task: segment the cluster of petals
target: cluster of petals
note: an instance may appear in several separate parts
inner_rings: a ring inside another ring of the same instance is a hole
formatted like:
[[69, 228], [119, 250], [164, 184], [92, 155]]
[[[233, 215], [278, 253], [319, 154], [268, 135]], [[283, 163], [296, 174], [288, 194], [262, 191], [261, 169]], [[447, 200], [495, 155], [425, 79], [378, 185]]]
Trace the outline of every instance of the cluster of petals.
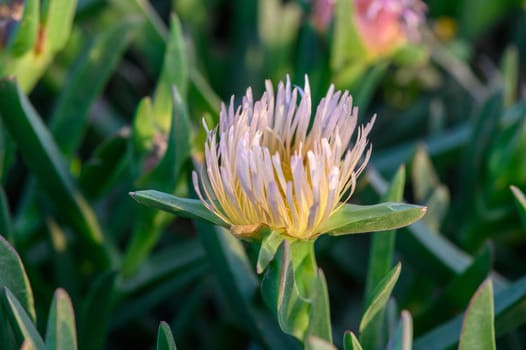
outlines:
[[199, 174], [193, 173], [194, 186], [199, 197], [206, 207], [231, 226], [231, 231], [241, 236], [252, 236], [264, 227], [279, 231], [290, 237], [301, 239], [310, 239], [320, 234], [319, 228], [334, 212], [338, 210], [353, 192], [359, 175], [363, 171], [371, 152], [367, 137], [374, 122], [374, 118], [365, 126], [357, 127], [358, 108], [352, 106], [352, 98], [348, 92], [335, 91], [332, 85], [312, 115], [310, 86], [306, 77], [304, 89], [292, 88], [289, 78], [284, 82], [279, 82], [276, 95], [270, 81], [266, 81], [266, 90], [258, 101], [254, 101], [252, 90], [248, 88], [241, 104], [236, 107], [233, 96], [228, 106], [222, 104], [219, 125], [211, 130], [204, 124], [207, 134], [205, 149], [205, 163]]

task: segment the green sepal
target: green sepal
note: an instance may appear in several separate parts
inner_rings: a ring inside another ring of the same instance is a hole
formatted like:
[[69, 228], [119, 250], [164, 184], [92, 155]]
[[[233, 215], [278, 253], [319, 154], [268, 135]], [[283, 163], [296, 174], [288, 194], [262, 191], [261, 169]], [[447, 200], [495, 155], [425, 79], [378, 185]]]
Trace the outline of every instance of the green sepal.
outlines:
[[228, 227], [229, 225], [223, 221], [204, 206], [199, 199], [182, 198], [166, 193], [153, 190], [144, 190], [142, 191], [130, 192], [130, 196], [138, 202], [138, 203], [184, 217], [189, 218], [196, 218], [203, 219], [217, 225]]
[[425, 214], [427, 208], [421, 206], [402, 203], [387, 202], [374, 205], [362, 205], [346, 204], [329, 218], [320, 228], [320, 232], [336, 236], [340, 235], [349, 234], [391, 230], [409, 225], [418, 220]]

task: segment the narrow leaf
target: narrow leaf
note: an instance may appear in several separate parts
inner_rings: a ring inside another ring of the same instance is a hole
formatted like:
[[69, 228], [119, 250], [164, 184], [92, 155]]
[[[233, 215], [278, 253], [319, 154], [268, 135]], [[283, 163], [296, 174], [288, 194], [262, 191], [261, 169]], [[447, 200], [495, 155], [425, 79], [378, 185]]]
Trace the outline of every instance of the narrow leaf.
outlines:
[[[163, 66], [157, 87], [156, 88], [153, 100], [153, 114], [156, 125], [163, 133], [168, 133], [172, 117], [172, 111], [174, 104], [172, 92], [172, 88], [175, 87], [181, 97], [181, 101], [185, 101], [187, 97], [189, 68], [182, 28], [179, 20], [175, 14], [172, 14], [170, 22], [170, 34], [167, 43]], [[189, 135], [185, 135], [186, 140]]]
[[359, 328], [361, 333], [368, 327], [370, 322], [385, 306], [397, 281], [400, 274], [401, 269], [401, 265], [399, 262], [380, 282], [376, 287], [373, 292], [371, 298], [367, 302], [367, 308], [362, 317]]
[[157, 340], [157, 345], [156, 349], [159, 350], [176, 350], [176, 346], [170, 326], [166, 323], [166, 322], [162, 321], [161, 322], [158, 329]]
[[77, 0], [49, 0], [43, 2], [41, 26], [45, 36], [45, 44], [47, 50], [55, 51], [62, 48], [65, 45], [70, 33], [76, 6]]
[[31, 319], [15, 296], [10, 292], [8, 288], [4, 287], [3, 290], [3, 300], [7, 310], [8, 316], [10, 317], [12, 326], [16, 331], [20, 339], [24, 339], [25, 341], [30, 343], [32, 349], [41, 350], [45, 350], [46, 348], [43, 341]]
[[89, 49], [82, 53], [65, 82], [51, 118], [50, 128], [55, 139], [58, 147], [66, 156], [71, 157], [76, 150], [82, 139], [88, 122], [88, 114], [91, 106], [111, 75], [141, 23], [136, 19], [126, 19], [105, 30], [95, 38]]
[[324, 339], [313, 336], [309, 336], [306, 341], [305, 344], [305, 350], [337, 350], [337, 349], [332, 343], [325, 340]]
[[0, 235], [0, 287], [5, 287], [13, 291], [13, 296], [14, 295], [30, 317], [33, 322], [36, 320], [36, 315], [34, 305], [34, 300], [32, 290], [24, 267], [18, 254], [12, 246]]
[[350, 204], [346, 204], [338, 211], [329, 218], [320, 228], [320, 232], [325, 232], [335, 236], [339, 235], [390, 230], [409, 225], [422, 217], [426, 211], [425, 207], [410, 204], [386, 202], [381, 204], [364, 206]]
[[[526, 323], [526, 309], [525, 305], [526, 297], [526, 277], [523, 277], [506, 288], [496, 294], [494, 303], [495, 315], [495, 325], [496, 337], [506, 332], [521, 326]], [[458, 340], [464, 316], [460, 315], [424, 334], [415, 340], [414, 345], [414, 350], [441, 349], [448, 348], [454, 345]]]
[[200, 200], [196, 199], [182, 198], [166, 193], [153, 190], [144, 190], [142, 191], [130, 192], [130, 196], [139, 203], [147, 206], [152, 207], [187, 218], [198, 218], [203, 219], [217, 225], [226, 227], [229, 226], [205, 207]]
[[107, 271], [96, 279], [87, 296], [83, 301], [79, 321], [79, 343], [83, 349], [100, 349], [104, 348], [108, 327], [107, 327], [113, 301], [115, 285], [115, 272], [111, 271]]
[[9, 241], [13, 242], [13, 238], [14, 236], [13, 232], [13, 228], [10, 211], [6, 195], [4, 189], [0, 184], [0, 235], [7, 239]]
[[103, 235], [95, 214], [76, 187], [63, 159], [52, 137], [26, 96], [20, 89], [15, 81], [10, 79], [2, 79], [0, 83], [0, 116], [16, 142], [24, 160], [45, 190], [53, 203], [59, 216], [68, 221], [85, 240], [87, 244], [97, 256], [97, 261], [107, 265], [109, 257], [103, 246]]
[[290, 242], [284, 241], [280, 246], [275, 258], [269, 266], [266, 271], [261, 284], [261, 290], [263, 299], [267, 305], [276, 315], [281, 328], [286, 333], [292, 335], [302, 341], [309, 322], [309, 303], [301, 296], [296, 283], [294, 273], [290, 246]]
[[332, 344], [332, 334], [330, 314], [329, 298], [327, 285], [324, 273], [321, 269], [318, 269], [317, 275], [314, 281], [314, 286], [311, 300], [311, 306], [309, 312], [309, 324], [306, 332], [308, 342], [309, 344], [313, 336], [317, 340], [322, 341], [333, 347]]
[[494, 319], [493, 291], [491, 279], [487, 279], [479, 288], [472, 298], [465, 315], [459, 345], [459, 350], [468, 350], [472, 349], [487, 350], [496, 350], [495, 338]]
[[55, 292], [51, 306], [47, 325], [46, 342], [46, 346], [48, 350], [73, 350], [77, 349], [77, 337], [74, 311], [71, 301], [66, 291], [59, 288]]
[[514, 186], [510, 186], [511, 190], [512, 191], [515, 198], [515, 202], [524, 227], [526, 230], [526, 195], [518, 188]]
[[413, 328], [413, 324], [411, 316], [407, 310], [402, 311], [401, 318], [392, 338], [389, 343], [388, 350], [411, 350], [412, 348]]
[[[364, 300], [370, 300], [375, 286], [377, 286], [391, 268], [393, 259], [395, 240], [395, 230], [378, 234], [373, 234], [370, 251], [369, 261]], [[382, 336], [381, 331], [384, 320], [382, 311], [379, 315], [372, 320], [370, 326], [360, 336], [364, 347], [374, 349], [382, 343]], [[401, 166], [395, 175], [386, 193], [381, 200], [390, 201], [399, 201], [403, 200], [403, 196], [405, 181], [405, 167]]]
[[363, 350], [363, 349], [360, 343], [354, 333], [350, 331], [346, 331], [344, 335], [343, 344], [344, 342], [344, 350]]

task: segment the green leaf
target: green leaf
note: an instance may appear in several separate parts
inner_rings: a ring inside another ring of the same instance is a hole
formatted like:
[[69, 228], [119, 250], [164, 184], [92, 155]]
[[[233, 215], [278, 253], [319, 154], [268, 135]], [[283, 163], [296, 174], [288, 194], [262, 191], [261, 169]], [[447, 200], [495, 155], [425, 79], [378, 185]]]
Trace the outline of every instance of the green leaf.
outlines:
[[91, 157], [83, 166], [79, 179], [79, 184], [85, 194], [89, 197], [97, 197], [106, 192], [116, 181], [118, 177], [123, 171], [124, 166], [128, 160], [126, 154], [128, 148], [129, 132], [127, 129], [121, 129], [117, 134], [112, 136], [96, 148]]
[[512, 106], [515, 102], [517, 98], [517, 94], [519, 82], [519, 54], [518, 50], [516, 46], [508, 46], [504, 52], [501, 63], [501, 67], [503, 82], [504, 106], [508, 107]]
[[23, 339], [31, 345], [31, 349], [42, 350], [46, 349], [45, 345], [35, 326], [24, 308], [17, 299], [16, 296], [11, 293], [8, 288], [4, 287], [3, 300], [7, 310], [8, 316], [10, 317], [12, 326], [16, 331], [20, 339]]
[[[378, 234], [373, 234], [370, 251], [365, 293], [365, 300], [371, 299], [374, 287], [378, 285], [391, 268], [393, 260], [395, 240], [395, 231], [391, 231]], [[375, 349], [380, 345], [382, 338], [381, 333], [381, 329], [383, 322], [383, 313], [381, 313], [371, 321], [371, 325], [367, 328], [366, 333], [361, 334], [362, 343], [366, 348]], [[403, 200], [403, 196], [405, 181], [405, 167], [401, 166], [395, 175], [386, 193], [382, 198], [384, 201], [399, 201]]]
[[9, 288], [30, 317], [32, 321], [36, 321], [36, 315], [34, 305], [34, 300], [32, 290], [28, 278], [21, 260], [18, 254], [12, 246], [0, 235], [0, 287], [4, 287]]
[[401, 269], [401, 265], [399, 262], [380, 282], [375, 288], [370, 297], [367, 301], [367, 307], [363, 315], [361, 320], [359, 329], [360, 333], [364, 332], [369, 325], [372, 319], [382, 310], [383, 310], [399, 277]]
[[13, 228], [10, 211], [6, 195], [4, 189], [0, 184], [0, 235], [4, 236], [7, 240], [13, 242]]
[[[167, 43], [163, 66], [153, 99], [153, 115], [156, 126], [163, 133], [168, 133], [172, 117], [172, 110], [174, 105], [174, 101], [171, 88], [175, 87], [180, 96], [179, 101], [175, 101], [176, 104], [186, 100], [188, 87], [189, 66], [181, 24], [176, 15], [172, 14], [170, 23], [171, 31]], [[185, 135], [183, 139], [187, 139], [189, 135]]]
[[76, 0], [48, 0], [43, 2], [41, 13], [42, 13], [41, 26], [42, 26], [41, 31], [44, 31], [45, 41], [44, 45], [46, 49], [54, 52], [62, 48], [66, 43], [71, 30], [77, 2]]
[[495, 340], [494, 317], [493, 291], [491, 279], [487, 279], [479, 288], [472, 298], [465, 315], [459, 344], [459, 350], [479, 349], [482, 350], [496, 350]]
[[71, 301], [66, 291], [60, 288], [55, 291], [55, 292], [50, 309], [47, 326], [46, 341], [46, 346], [48, 350], [73, 350], [77, 349], [77, 337], [74, 311]]
[[492, 258], [489, 244], [487, 244], [482, 251], [466, 269], [454, 277], [448, 284], [444, 286], [440, 295], [429, 303], [425, 309], [420, 313], [415, 324], [417, 333], [422, 330], [436, 326], [445, 318], [454, 316], [459, 309], [464, 309], [473, 295], [480, 285], [489, 274], [492, 266]]
[[[495, 297], [494, 307], [495, 311], [495, 325], [496, 337], [518, 327], [526, 322], [526, 277], [523, 277], [505, 289], [497, 293]], [[453, 346], [458, 340], [462, 325], [463, 317], [460, 315], [424, 334], [415, 340], [414, 345], [414, 350], [426, 350], [431, 348], [444, 349]]]
[[524, 193], [518, 188], [514, 186], [510, 186], [511, 191], [512, 191], [515, 198], [515, 202], [517, 206], [517, 209], [521, 218], [523, 225], [523, 226], [526, 230], [526, 197]]
[[413, 326], [412, 319], [410, 314], [408, 311], [404, 310], [401, 315], [401, 318], [397, 327], [393, 334], [393, 337], [390, 341], [387, 350], [412, 350]]
[[105, 29], [102, 33], [95, 37], [88, 50], [82, 52], [62, 88], [51, 118], [50, 128], [60, 150], [68, 157], [72, 156], [80, 143], [86, 129], [88, 121], [88, 115], [90, 108], [110, 77], [132, 39], [141, 25], [141, 21], [135, 18], [121, 20], [113, 26]]
[[79, 321], [79, 343], [83, 349], [100, 349], [104, 348], [106, 337], [108, 330], [108, 322], [112, 309], [112, 305], [115, 293], [115, 272], [111, 271], [107, 271], [98, 277], [90, 288], [88, 295], [83, 301]]
[[85, 241], [96, 257], [96, 261], [103, 265], [109, 264], [109, 257], [104, 245], [104, 238], [96, 216], [92, 209], [79, 192], [75, 185], [58, 148], [49, 132], [25, 95], [20, 89], [14, 80], [4, 78], [0, 83], [0, 115], [9, 131], [17, 143], [20, 152], [27, 165], [35, 175], [53, 203], [58, 215], [70, 223]]
[[159, 350], [176, 350], [176, 346], [170, 326], [166, 323], [166, 322], [162, 321], [161, 322], [158, 329], [157, 340], [157, 345], [156, 349]]
[[346, 331], [344, 334], [343, 342], [344, 346], [344, 350], [363, 350], [363, 349], [360, 343], [355, 335], [352, 331]]
[[346, 66], [355, 65], [360, 65], [367, 55], [366, 50], [362, 42], [354, 21], [354, 6], [352, 2], [344, 0], [338, 0], [335, 5], [334, 14], [334, 33], [331, 48], [331, 67], [333, 72], [337, 73]]
[[423, 145], [419, 145], [414, 156], [411, 167], [412, 169], [412, 183], [416, 200], [420, 203], [425, 202], [431, 195], [434, 190], [441, 184], [426, 149]]
[[141, 180], [141, 184], [146, 183], [150, 186], [169, 192], [174, 191], [178, 179], [179, 179], [183, 165], [189, 158], [191, 149], [190, 138], [191, 128], [186, 106], [176, 86], [172, 87], [173, 110], [168, 141], [168, 145], [162, 159], [151, 173], [146, 178]]
[[[322, 270], [318, 269], [317, 275], [313, 282], [314, 284], [311, 300], [311, 306], [309, 312], [309, 324], [306, 332], [307, 338], [307, 344], [310, 344], [314, 337], [315, 342], [322, 342], [327, 345], [327, 349], [335, 347], [332, 344], [332, 333], [330, 315], [330, 311], [328, 290], [325, 276]], [[325, 349], [323, 346], [318, 349]], [[317, 347], [313, 347], [312, 349], [317, 349]]]
[[284, 235], [277, 231], [271, 231], [266, 234], [263, 237], [260, 244], [257, 261], [256, 268], [257, 273], [260, 274], [263, 272], [274, 257], [280, 245], [284, 239]]
[[182, 198], [166, 193], [153, 190], [144, 190], [142, 191], [130, 192], [130, 196], [139, 203], [144, 205], [162, 210], [182, 217], [203, 219], [217, 225], [226, 227], [229, 226], [205, 207], [200, 200], [196, 199]]
[[165, 248], [160, 251], [153, 254], [146, 260], [141, 265], [137, 271], [130, 278], [124, 279], [119, 279], [117, 285], [120, 293], [132, 294], [149, 287], [160, 281], [167, 279], [171, 279], [182, 271], [190, 269], [194, 266], [200, 265], [206, 262], [206, 256], [202, 246], [198, 240], [192, 240], [188, 242], [181, 242], [175, 245]]
[[337, 350], [337, 349], [332, 343], [325, 340], [324, 339], [313, 336], [309, 336], [306, 341], [305, 344], [305, 350]]
[[292, 335], [298, 339], [303, 341], [309, 322], [309, 301], [302, 297], [295, 280], [290, 243], [285, 240], [280, 246], [275, 258], [265, 272], [261, 285], [261, 290], [263, 299], [267, 305], [276, 315], [281, 328], [286, 333]]
[[335, 213], [320, 227], [320, 231], [335, 236], [347, 234], [381, 231], [390, 230], [406, 226], [418, 220], [425, 214], [426, 208], [421, 206], [401, 203], [395, 203], [387, 202], [379, 204], [363, 206], [361, 205], [345, 204], [340, 210]]

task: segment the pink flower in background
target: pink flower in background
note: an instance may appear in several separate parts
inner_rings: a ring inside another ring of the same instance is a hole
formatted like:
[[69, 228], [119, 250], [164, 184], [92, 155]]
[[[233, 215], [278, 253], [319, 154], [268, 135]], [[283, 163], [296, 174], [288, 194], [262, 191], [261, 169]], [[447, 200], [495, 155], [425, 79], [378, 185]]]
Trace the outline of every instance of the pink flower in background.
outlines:
[[410, 41], [418, 40], [419, 36], [418, 30], [418, 26], [423, 22], [426, 5], [419, 0], [354, 0], [355, 10], [355, 19], [357, 28], [364, 45], [373, 56], [381, 56], [391, 53], [402, 45]]
[[[418, 40], [419, 36], [418, 29], [419, 25], [423, 22], [426, 9], [426, 5], [420, 0], [348, 0], [353, 2], [355, 14], [354, 23], [365, 47], [372, 57], [385, 55], [391, 53], [405, 43]], [[314, 0], [312, 14], [312, 20], [316, 28], [320, 31], [325, 31], [333, 18], [336, 0]]]
[[329, 25], [333, 17], [334, 7], [336, 0], [315, 0], [313, 5], [312, 18], [313, 23], [317, 30], [321, 31], [325, 31]]

